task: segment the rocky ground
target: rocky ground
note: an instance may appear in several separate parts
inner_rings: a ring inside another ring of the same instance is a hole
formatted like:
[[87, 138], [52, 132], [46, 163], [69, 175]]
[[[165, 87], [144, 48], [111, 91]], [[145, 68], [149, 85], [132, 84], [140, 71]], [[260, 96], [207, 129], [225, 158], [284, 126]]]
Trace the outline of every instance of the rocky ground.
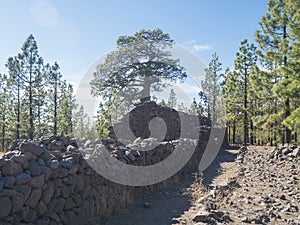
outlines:
[[105, 225], [168, 225], [173, 224], [188, 225], [195, 224], [199, 225], [204, 224], [271, 224], [275, 225], [288, 224], [300, 224], [300, 214], [299, 210], [300, 206], [300, 150], [295, 146], [286, 146], [276, 148], [264, 147], [250, 146], [246, 148], [232, 148], [221, 151], [213, 163], [203, 174], [199, 174], [195, 181], [191, 184], [192, 178], [170, 189], [165, 190], [148, 195], [140, 199], [133, 205], [117, 214], [105, 223]]
[[299, 211], [300, 203], [300, 185], [299, 180], [300, 176], [300, 166], [299, 147], [286, 145], [275, 149], [251, 146], [247, 148], [242, 148], [237, 151], [231, 150], [231, 154], [237, 154], [236, 159], [232, 162], [224, 162], [220, 164], [220, 173], [212, 181], [208, 186], [202, 183], [203, 179], [200, 179], [192, 185], [191, 191], [195, 200], [192, 207], [181, 216], [177, 218], [178, 224], [271, 224], [275, 225], [284, 224], [300, 224], [300, 215]]

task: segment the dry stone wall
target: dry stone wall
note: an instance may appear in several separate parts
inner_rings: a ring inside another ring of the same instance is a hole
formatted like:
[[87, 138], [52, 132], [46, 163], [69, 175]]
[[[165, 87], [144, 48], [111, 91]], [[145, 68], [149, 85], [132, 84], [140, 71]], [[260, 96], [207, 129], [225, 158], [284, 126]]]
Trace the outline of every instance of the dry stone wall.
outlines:
[[[199, 135], [194, 133], [192, 127], [199, 129], [207, 129], [207, 127], [210, 127], [211, 123], [209, 119], [205, 117], [190, 115], [186, 113], [180, 112], [165, 106], [158, 105], [153, 101], [138, 106], [129, 113], [119, 122], [113, 125], [118, 129], [129, 126], [131, 131], [135, 137], [139, 137], [143, 139], [146, 139], [150, 137], [151, 133], [149, 129], [149, 122], [154, 118], [161, 118], [167, 126], [166, 134], [163, 138], [164, 141], [169, 141], [176, 140], [180, 138], [192, 138], [197, 139]], [[115, 141], [118, 140], [113, 127], [110, 127], [109, 137]], [[130, 139], [132, 136], [127, 133], [121, 135], [123, 139]]]
[[52, 137], [31, 142], [27, 141], [15, 142], [13, 146], [13, 150], [6, 153], [0, 160], [0, 224], [97, 224], [97, 222], [119, 208], [123, 207], [132, 200], [135, 188], [119, 185], [111, 182], [105, 179], [93, 171], [79, 152], [75, 140], [69, 137]]
[[[143, 187], [131, 187], [111, 182], [98, 174], [86, 163], [86, 158], [90, 158], [97, 154], [99, 148], [105, 148], [111, 155], [124, 163], [136, 166], [151, 165], [163, 160], [171, 154], [178, 142], [178, 130], [171, 128], [166, 139], [158, 143], [156, 148], [150, 151], [144, 152], [139, 151], [139, 147], [156, 142], [157, 140], [147, 138], [143, 133], [145, 129], [133, 123], [133, 128], [138, 136], [142, 136], [130, 145], [122, 146], [112, 132], [107, 140], [101, 139], [77, 141], [69, 136], [45, 137], [33, 141], [17, 140], [12, 143], [11, 148], [0, 160], [0, 224], [49, 224], [53, 225], [60, 224], [100, 224], [103, 219], [109, 216], [115, 211], [125, 206], [141, 193], [156, 190], [178, 181], [182, 175], [196, 171], [208, 139], [210, 130], [208, 124], [200, 126], [198, 134], [200, 138], [193, 156], [183, 169], [169, 179], [159, 184]], [[149, 103], [162, 114], [168, 115], [168, 109], [159, 107], [155, 104]], [[139, 108], [140, 112], [144, 111], [147, 118], [146, 110], [149, 112], [149, 104], [146, 108]], [[173, 111], [175, 118], [177, 112]]]

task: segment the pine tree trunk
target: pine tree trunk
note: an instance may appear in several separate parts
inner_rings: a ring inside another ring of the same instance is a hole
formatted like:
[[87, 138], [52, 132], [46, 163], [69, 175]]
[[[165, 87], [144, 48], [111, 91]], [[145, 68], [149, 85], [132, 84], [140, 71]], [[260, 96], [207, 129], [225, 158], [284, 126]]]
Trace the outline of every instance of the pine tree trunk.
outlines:
[[227, 122], [227, 127], [228, 139], [228, 143], [231, 143], [231, 138], [230, 125], [228, 121]]
[[5, 123], [6, 117], [5, 119], [5, 115], [3, 112], [2, 119], [3, 123], [2, 128], [2, 151], [6, 150], [5, 149]]
[[[284, 118], [285, 116], [284, 120], [285, 119], [289, 116], [290, 116], [290, 101], [288, 97], [285, 102], [285, 113]], [[286, 143], [290, 143], [291, 139], [291, 131], [286, 125], [285, 128], [285, 141]], [[287, 26], [284, 26], [283, 29], [283, 39], [286, 40], [287, 38]], [[288, 56], [284, 55], [284, 67], [288, 66], [287, 65], [287, 57]], [[286, 75], [285, 78], [288, 79], [288, 75]]]
[[277, 136], [276, 129], [276, 125], [275, 123], [273, 134], [273, 139], [275, 143], [273, 144], [276, 145], [277, 145]]
[[17, 118], [16, 133], [16, 139], [20, 139], [20, 106], [21, 108], [20, 99], [20, 85], [18, 80], [17, 91]]
[[244, 124], [244, 134], [243, 143], [245, 146], [248, 142], [248, 120], [247, 105], [248, 101], [247, 96], [247, 71], [245, 71], [244, 78], [244, 122], [243, 120]]
[[56, 137], [57, 133], [57, 94], [58, 96], [57, 89], [57, 75], [55, 75], [54, 94], [54, 128], [53, 133]]
[[32, 66], [30, 63], [29, 80], [29, 116], [30, 124], [29, 133], [29, 137], [32, 141], [34, 136], [34, 132], [33, 115], [33, 103], [32, 86]]
[[261, 145], [261, 128], [256, 129], [258, 130], [259, 134], [258, 136], [257, 134], [257, 144], [260, 145]]
[[[41, 135], [41, 111], [40, 102], [39, 102], [40, 100], [41, 99], [38, 100], [37, 113], [37, 121], [38, 119], [37, 124], [37, 136], [40, 137]], [[39, 98], [40, 98], [41, 97], [37, 97]]]
[[284, 145], [285, 141], [285, 137], [286, 139], [285, 134], [285, 126], [284, 125], [280, 127], [282, 128], [281, 133], [282, 133], [281, 138], [282, 145]]
[[33, 129], [34, 129], [33, 126], [34, 128], [33, 121], [33, 105], [32, 92], [32, 88], [30, 83], [29, 92], [29, 111], [30, 123], [29, 138], [32, 140], [34, 136]]
[[[285, 128], [285, 141], [286, 143], [290, 143], [291, 139], [291, 131], [286, 125]], [[290, 107], [289, 98], [287, 98], [285, 102], [285, 120], [289, 115], [290, 117]]]
[[233, 136], [232, 140], [233, 144], [236, 143], [236, 122], [234, 118], [233, 125]]
[[141, 100], [147, 98], [151, 97], [150, 96], [150, 91], [151, 81], [149, 76], [145, 76], [143, 88], [144, 88], [142, 92]]
[[250, 128], [251, 132], [250, 137], [250, 144], [253, 145], [254, 143], [254, 128], [252, 118], [250, 121]]

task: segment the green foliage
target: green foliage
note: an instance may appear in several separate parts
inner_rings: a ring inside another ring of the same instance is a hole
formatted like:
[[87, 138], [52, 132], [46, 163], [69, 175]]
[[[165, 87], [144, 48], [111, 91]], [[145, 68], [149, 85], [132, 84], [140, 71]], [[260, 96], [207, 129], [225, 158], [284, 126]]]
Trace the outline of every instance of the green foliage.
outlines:
[[62, 80], [62, 76], [59, 71], [59, 65], [56, 63], [52, 66], [44, 62], [38, 51], [37, 43], [32, 34], [28, 36], [23, 45], [20, 53], [13, 57], [9, 57], [6, 64], [8, 74], [0, 76], [1, 83], [0, 100], [1, 98], [0, 107], [0, 129], [2, 144], [2, 150], [6, 149], [9, 142], [15, 139], [31, 139], [45, 135], [57, 134], [57, 132], [67, 134], [71, 134], [73, 129], [72, 116], [76, 106], [73, 91], [73, 87]]
[[164, 99], [162, 99], [159, 104], [161, 106], [167, 106], [167, 105]]
[[[101, 96], [102, 100], [97, 115], [97, 130], [100, 136], [105, 136], [109, 125], [118, 120], [120, 116], [133, 107], [133, 103], [137, 103], [137, 99], [142, 99], [150, 96], [150, 91], [161, 91], [169, 85], [166, 81], [176, 82], [178, 80], [183, 80], [186, 76], [184, 68], [179, 65], [179, 61], [172, 58], [170, 51], [174, 42], [167, 33], [163, 33], [161, 29], [147, 30], [142, 29], [131, 36], [120, 36], [117, 40], [117, 49], [106, 56], [104, 63], [98, 65], [94, 74], [94, 78], [91, 82], [91, 93], [95, 96]], [[167, 103], [163, 102], [161, 104], [174, 108], [176, 107], [176, 100], [174, 92]]]
[[202, 92], [199, 94], [203, 102], [207, 102], [207, 106], [206, 111], [207, 117], [213, 121], [217, 121], [218, 116], [217, 103], [218, 98], [220, 98], [221, 94], [221, 80], [222, 76], [221, 69], [222, 71], [221, 65], [223, 65], [219, 62], [219, 58], [216, 53], [214, 53], [210, 62], [208, 68], [205, 69], [205, 77], [204, 82], [203, 80], [201, 84], [202, 88]]
[[182, 103], [180, 103], [179, 105], [178, 103], [177, 109], [179, 112], [183, 112], [187, 113], [188, 112], [188, 108]]
[[128, 99], [139, 99], [150, 96], [150, 89], [156, 91], [160, 91], [167, 86], [166, 80], [173, 81], [185, 79], [186, 75], [183, 69], [179, 64], [178, 60], [173, 59], [169, 50], [172, 46], [174, 42], [167, 34], [158, 29], [153, 30], [142, 30], [136, 33], [132, 36], [120, 36], [117, 41], [117, 49], [106, 56], [105, 62], [97, 66], [96, 72], [94, 74], [94, 78], [91, 82], [92, 94], [95, 96], [100, 96], [106, 100], [115, 92], [120, 93], [122, 90], [122, 96], [118, 96], [121, 98]]
[[167, 106], [171, 108], [175, 109], [177, 105], [176, 92], [175, 94], [174, 89], [171, 89], [170, 92], [169, 97], [167, 101]]
[[58, 134], [65, 134], [65, 135], [74, 133], [74, 127], [76, 127], [73, 120], [74, 120], [74, 113], [77, 108], [77, 106], [76, 102], [74, 98], [74, 93], [73, 86], [69, 84], [66, 83], [66, 81], [62, 81], [60, 85], [60, 95], [58, 100], [57, 121], [58, 126], [57, 130]]
[[[259, 47], [259, 55], [263, 69], [269, 73], [269, 86], [272, 87], [272, 95], [274, 95], [275, 103], [272, 109], [269, 110], [268, 114], [272, 115], [273, 122], [273, 126], [285, 125], [283, 123], [279, 124], [276, 124], [275, 120], [280, 120], [278, 117], [281, 117], [281, 122], [282, 121], [290, 116], [293, 104], [289, 95], [291, 75], [288, 71], [290, 70], [290, 64], [293, 63], [292, 48], [295, 36], [294, 38], [291, 31], [294, 18], [295, 10], [290, 10], [292, 1], [276, 0], [268, 0], [268, 8], [266, 14], [261, 19], [259, 24], [260, 28], [256, 33], [255, 37]], [[282, 134], [282, 138], [283, 142], [291, 142], [291, 131], [286, 125]], [[279, 126], [276, 130], [280, 130]], [[283, 114], [281, 109], [284, 109]]]
[[[236, 78], [241, 81], [240, 84], [241, 84], [239, 88], [242, 93], [243, 97], [243, 105], [242, 109], [244, 115], [243, 118], [243, 143], [246, 144], [249, 142], [249, 122], [252, 119], [249, 120], [249, 109], [253, 109], [251, 103], [253, 100], [252, 95], [248, 94], [252, 92], [249, 89], [249, 83], [251, 72], [251, 71], [256, 64], [257, 58], [255, 54], [256, 48], [253, 44], [250, 45], [247, 40], [248, 39], [246, 39], [241, 42], [239, 50], [236, 55], [236, 58], [234, 62], [234, 73], [235, 71], [237, 77]], [[251, 137], [253, 133], [253, 127], [251, 127]], [[253, 144], [253, 140], [251, 138], [251, 144]]]
[[192, 115], [203, 115], [204, 108], [203, 107], [199, 101], [198, 103], [194, 97], [193, 100], [190, 106], [187, 110], [187, 114], [188, 113]]
[[[227, 120], [229, 135], [232, 141], [239, 140], [242, 131], [239, 127], [244, 126], [244, 137], [242, 141], [259, 144], [268, 144], [272, 145], [289, 141], [297, 142], [297, 134], [299, 131], [299, 123], [300, 119], [299, 115], [300, 79], [299, 58], [300, 54], [299, 47], [299, 33], [300, 16], [299, 11], [300, 1], [285, 0], [269, 0], [267, 12], [261, 19], [258, 30], [255, 35], [256, 41], [258, 44], [258, 51], [253, 45], [249, 45], [245, 40], [241, 42], [241, 46], [235, 60], [234, 71], [226, 70], [224, 78], [223, 94], [226, 101], [227, 113]], [[257, 56], [259, 60], [258, 64], [256, 61]], [[291, 140], [293, 135], [294, 140]]]
[[82, 107], [81, 105], [79, 109], [76, 113], [75, 111], [73, 118], [74, 118], [74, 133], [75, 137], [84, 138], [89, 138], [94, 137], [94, 133], [92, 125], [89, 117], [84, 111], [83, 105]]

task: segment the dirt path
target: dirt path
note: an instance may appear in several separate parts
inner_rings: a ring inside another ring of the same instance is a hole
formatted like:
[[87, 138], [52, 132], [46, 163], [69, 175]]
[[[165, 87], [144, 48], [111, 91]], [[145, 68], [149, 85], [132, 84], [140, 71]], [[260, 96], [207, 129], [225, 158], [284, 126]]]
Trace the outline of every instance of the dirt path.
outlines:
[[[104, 225], [164, 225], [179, 224], [181, 221], [175, 218], [179, 218], [192, 207], [193, 200], [190, 192], [186, 190], [191, 187], [191, 186], [194, 181], [194, 177], [192, 176], [174, 187], [163, 190], [144, 196], [143, 198], [137, 199], [135, 203], [111, 217]], [[215, 182], [224, 182], [231, 178], [226, 176], [223, 177], [218, 181], [214, 179], [217, 175], [227, 167], [230, 167], [236, 156], [236, 150], [222, 150], [216, 158], [212, 165], [204, 172], [204, 182], [209, 185], [209, 184], [214, 185]]]
[[189, 179], [174, 187], [166, 189], [147, 195], [142, 198], [138, 199], [134, 204], [116, 214], [107, 221], [104, 225], [170, 225], [174, 223], [173, 218], [178, 217], [185, 211], [189, 209], [191, 205], [192, 196], [188, 194], [184, 194], [186, 188], [187, 188], [192, 184], [192, 179]]

